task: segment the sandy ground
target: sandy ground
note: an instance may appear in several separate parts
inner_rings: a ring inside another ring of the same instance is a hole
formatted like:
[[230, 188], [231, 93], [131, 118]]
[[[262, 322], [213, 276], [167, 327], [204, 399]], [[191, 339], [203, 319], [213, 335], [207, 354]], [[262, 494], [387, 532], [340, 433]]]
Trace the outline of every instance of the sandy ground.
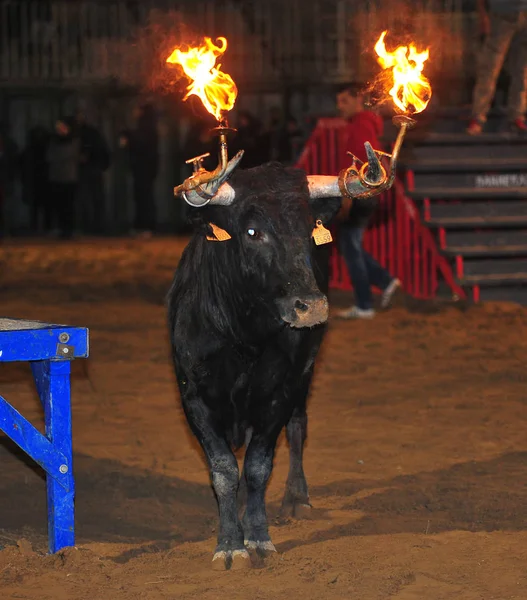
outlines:
[[[10, 244], [0, 247], [0, 314], [91, 327], [91, 358], [73, 363], [73, 413], [75, 458], [77, 547], [47, 557], [45, 486], [42, 474], [5, 438], [0, 437], [0, 546], [0, 598], [41, 600], [230, 599], [484, 600], [527, 599], [527, 327], [527, 310], [511, 305], [489, 305], [468, 308], [419, 304], [400, 297], [394, 308], [370, 322], [331, 322], [310, 400], [310, 426], [305, 462], [314, 508], [312, 520], [280, 522], [277, 517], [288, 465], [287, 446], [281, 438], [268, 494], [271, 533], [280, 555], [262, 567], [242, 572], [216, 573], [209, 565], [215, 543], [216, 508], [201, 453], [188, 432], [179, 404], [170, 361], [163, 300], [185, 241], [161, 240], [146, 242], [116, 240], [94, 242]], [[42, 415], [27, 365], [0, 365], [0, 393], [41, 429]], [[333, 295], [333, 307], [351, 301], [345, 294]]]

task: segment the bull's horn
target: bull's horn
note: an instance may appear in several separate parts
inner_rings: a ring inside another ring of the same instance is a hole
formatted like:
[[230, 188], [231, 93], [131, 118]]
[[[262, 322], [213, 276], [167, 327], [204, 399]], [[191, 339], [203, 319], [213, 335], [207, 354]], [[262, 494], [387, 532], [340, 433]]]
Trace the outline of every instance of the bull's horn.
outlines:
[[325, 176], [311, 175], [307, 176], [310, 195], [311, 199], [320, 198], [329, 198], [342, 196], [351, 198], [355, 198], [376, 195], [385, 189], [383, 185], [386, 181], [386, 172], [381, 163], [378, 156], [369, 143], [365, 142], [365, 148], [368, 160], [358, 172], [354, 161], [351, 167], [340, 172], [338, 176]]
[[383, 183], [383, 181], [386, 177], [386, 173], [376, 153], [369, 142], [364, 143], [367, 156], [367, 162], [361, 169], [360, 173], [364, 182], [371, 187], [377, 187]]
[[229, 184], [227, 180], [240, 161], [243, 156], [243, 150], [241, 150], [226, 164], [224, 168], [219, 167], [211, 172], [203, 170], [199, 170], [190, 177], [186, 179], [184, 183], [174, 189], [174, 195], [181, 195], [186, 202], [191, 206], [199, 208], [208, 204], [229, 205], [233, 203], [235, 198], [235, 191]]

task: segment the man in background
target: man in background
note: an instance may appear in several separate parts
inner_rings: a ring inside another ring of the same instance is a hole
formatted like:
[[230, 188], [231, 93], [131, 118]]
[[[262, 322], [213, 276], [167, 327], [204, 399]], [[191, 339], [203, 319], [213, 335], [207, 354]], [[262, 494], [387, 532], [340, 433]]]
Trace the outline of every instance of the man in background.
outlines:
[[159, 136], [157, 126], [157, 115], [154, 105], [148, 101], [137, 106], [134, 112], [136, 122], [135, 128], [121, 135], [120, 144], [121, 148], [128, 148], [133, 180], [133, 195], [135, 208], [134, 225], [134, 235], [146, 239], [151, 237], [156, 227], [156, 205], [154, 191], [154, 186], [159, 166]]
[[511, 83], [508, 95], [507, 117], [509, 130], [514, 133], [527, 133], [527, 125], [525, 121], [525, 115], [527, 100], [527, 0], [478, 0], [478, 8], [482, 33], [485, 39], [483, 48], [479, 58], [478, 70], [473, 95], [472, 117], [466, 132], [472, 135], [477, 135], [482, 133], [496, 88], [497, 80], [508, 51], [511, 46], [514, 53], [512, 57], [513, 63]]
[[31, 229], [33, 234], [50, 234], [55, 226], [53, 219], [54, 209], [49, 180], [49, 165], [47, 161], [47, 152], [51, 134], [43, 125], [36, 125], [29, 130], [26, 145], [21, 155], [21, 176], [23, 188], [23, 197], [26, 203], [30, 207]]
[[[400, 285], [399, 280], [395, 278], [374, 259], [363, 247], [364, 233], [377, 207], [379, 198], [375, 196], [370, 198], [354, 199], [347, 203], [343, 201], [343, 209], [340, 215], [341, 222], [338, 235], [340, 250], [345, 260], [354, 290], [356, 304], [338, 313], [338, 317], [348, 319], [355, 318], [370, 319], [375, 316], [371, 286], [375, 286], [382, 291], [381, 307], [386, 308], [389, 304], [394, 293]], [[383, 130], [383, 120], [377, 113], [364, 108], [365, 98], [360, 84], [348, 84], [339, 88], [336, 97], [337, 108], [340, 114], [347, 122], [345, 134], [346, 138], [345, 151], [340, 158], [339, 170], [349, 167], [350, 159], [346, 152], [351, 152], [364, 163], [367, 159], [364, 144], [368, 140], [374, 149], [382, 150], [380, 140]]]
[[79, 110], [76, 115], [77, 128], [80, 141], [80, 163], [78, 196], [79, 194], [79, 207], [81, 212], [83, 227], [87, 233], [95, 235], [104, 233], [106, 204], [103, 175], [110, 165], [110, 153], [107, 143], [99, 130], [88, 122], [84, 110]]
[[12, 198], [15, 181], [18, 171], [18, 149], [17, 145], [8, 132], [6, 124], [0, 122], [0, 238], [9, 234], [11, 230], [11, 225], [8, 221], [9, 204]]

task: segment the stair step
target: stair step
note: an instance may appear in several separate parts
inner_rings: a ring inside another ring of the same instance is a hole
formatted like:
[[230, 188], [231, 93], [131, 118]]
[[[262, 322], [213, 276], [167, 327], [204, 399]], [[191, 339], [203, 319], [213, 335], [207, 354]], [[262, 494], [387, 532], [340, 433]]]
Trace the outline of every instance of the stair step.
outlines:
[[447, 218], [435, 218], [424, 222], [428, 225], [434, 227], [465, 229], [471, 227], [487, 228], [504, 227], [516, 228], [517, 227], [527, 227], [527, 216], [521, 217], [493, 216], [495, 217], [469, 217]]
[[498, 201], [462, 203], [450, 202], [440, 203], [436, 202], [431, 204], [430, 209], [432, 219], [433, 218], [478, 217], [488, 217], [501, 216], [520, 217], [527, 216], [527, 201]]
[[467, 257], [468, 256], [478, 256], [482, 257], [486, 256], [490, 257], [495, 256], [527, 256], [527, 244], [522, 245], [504, 245], [500, 246], [488, 245], [460, 246], [447, 246], [443, 251], [444, 254], [451, 256], [455, 256], [459, 255]]
[[487, 302], [513, 302], [522, 305], [527, 305], [527, 285], [514, 285], [510, 286], [498, 287], [492, 286], [486, 287], [482, 287], [480, 291], [480, 301]]
[[404, 154], [399, 161], [400, 166], [404, 166], [417, 173], [454, 172], [459, 171], [473, 173], [495, 171], [523, 171], [524, 177], [527, 170], [527, 157], [509, 158], [485, 158], [475, 159], [467, 156], [461, 157], [456, 156], [436, 159], [425, 159], [417, 157], [412, 160], [405, 161]]
[[[527, 144], [527, 137], [513, 133], [503, 132], [485, 132], [479, 135], [470, 135], [464, 132], [440, 132], [420, 129], [417, 126], [415, 130], [410, 130], [405, 138], [409, 143], [413, 143], [429, 147], [438, 146], [452, 146], [457, 148], [461, 146], [472, 146], [471, 151], [475, 149], [474, 147], [487, 145], [496, 146], [510, 145], [514, 146]], [[464, 126], [468, 125], [467, 121]]]
[[430, 208], [430, 218], [424, 222], [433, 227], [456, 228], [483, 227], [512, 227], [527, 226], [527, 202], [520, 201], [514, 202], [476, 202], [468, 204], [456, 203], [437, 204], [433, 203]]
[[[480, 160], [503, 160], [508, 159], [511, 161], [527, 158], [527, 137], [521, 144], [505, 142], [492, 144], [484, 142], [478, 138], [478, 143], [473, 145], [459, 143], [451, 144], [424, 145], [421, 141], [415, 144], [410, 143], [407, 139], [403, 143], [403, 147], [401, 151], [400, 160], [406, 163], [421, 161], [454, 160], [470, 160], [477, 162]], [[473, 139], [469, 135], [467, 138]]]
[[492, 275], [501, 275], [506, 276], [518, 273], [527, 273], [527, 258], [511, 259], [479, 259], [469, 258], [463, 260], [463, 265], [464, 277], [474, 277]]
[[527, 200], [527, 187], [506, 187], [502, 188], [492, 187], [416, 187], [415, 189], [407, 191], [407, 195], [418, 200], [427, 198], [430, 199], [487, 199], [491, 200], [499, 198], [508, 199], [518, 199]]
[[472, 231], [464, 232], [447, 230], [446, 235], [446, 248], [442, 251], [448, 255], [477, 256], [496, 256], [500, 255], [527, 256], [527, 231], [483, 231], [485, 232]]
[[458, 281], [461, 286], [471, 286], [478, 285], [482, 287], [499, 286], [505, 286], [513, 284], [523, 283], [527, 284], [527, 271], [522, 272], [507, 274], [498, 274], [500, 273], [483, 275], [468, 275], [459, 280]]
[[515, 231], [507, 231], [496, 230], [492, 231], [468, 231], [464, 232], [456, 231], [447, 231], [447, 240], [449, 244], [456, 245], [473, 245], [474, 243], [488, 245], [501, 245], [505, 244], [512, 245], [527, 244], [527, 230]]

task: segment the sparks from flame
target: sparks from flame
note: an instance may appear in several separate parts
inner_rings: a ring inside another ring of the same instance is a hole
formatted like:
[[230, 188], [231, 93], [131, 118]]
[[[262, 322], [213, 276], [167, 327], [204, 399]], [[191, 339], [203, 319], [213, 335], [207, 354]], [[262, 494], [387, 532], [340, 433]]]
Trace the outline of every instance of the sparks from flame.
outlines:
[[167, 59], [167, 63], [181, 65], [185, 74], [191, 81], [184, 100], [188, 99], [191, 95], [199, 96], [206, 110], [210, 113], [220, 122], [224, 112], [230, 111], [234, 106], [238, 91], [236, 85], [230, 75], [220, 70], [221, 64], [215, 65], [217, 58], [223, 55], [227, 48], [227, 40], [223, 36], [216, 39], [222, 46], [216, 46], [209, 37], [205, 37], [203, 44], [197, 47], [190, 47], [186, 53], [177, 47]]
[[383, 31], [374, 48], [378, 56], [378, 62], [385, 69], [392, 69], [393, 85], [389, 92], [396, 106], [404, 113], [418, 113], [423, 111], [430, 100], [432, 92], [430, 83], [422, 73], [425, 61], [429, 58], [429, 49], [418, 53], [414, 43], [408, 46], [398, 46], [394, 52], [387, 52], [384, 41], [387, 31]]

